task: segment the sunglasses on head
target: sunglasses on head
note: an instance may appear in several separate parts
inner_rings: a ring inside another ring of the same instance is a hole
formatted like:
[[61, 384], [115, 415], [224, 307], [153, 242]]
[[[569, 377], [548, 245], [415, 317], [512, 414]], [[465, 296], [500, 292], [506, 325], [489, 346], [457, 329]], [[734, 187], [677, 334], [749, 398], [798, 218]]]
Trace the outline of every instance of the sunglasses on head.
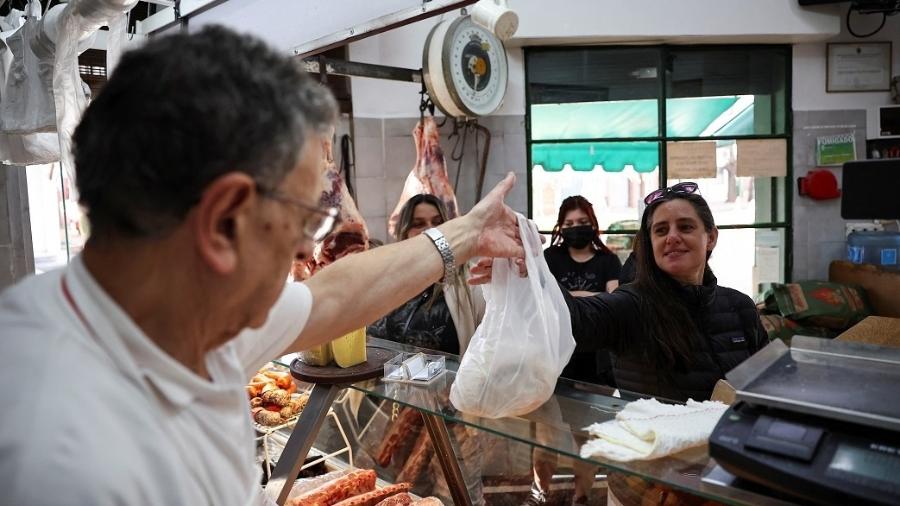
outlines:
[[644, 199], [644, 202], [647, 206], [671, 193], [688, 194], [692, 194], [698, 191], [699, 187], [697, 183], [693, 182], [682, 182], [669, 187], [656, 190], [647, 195]]

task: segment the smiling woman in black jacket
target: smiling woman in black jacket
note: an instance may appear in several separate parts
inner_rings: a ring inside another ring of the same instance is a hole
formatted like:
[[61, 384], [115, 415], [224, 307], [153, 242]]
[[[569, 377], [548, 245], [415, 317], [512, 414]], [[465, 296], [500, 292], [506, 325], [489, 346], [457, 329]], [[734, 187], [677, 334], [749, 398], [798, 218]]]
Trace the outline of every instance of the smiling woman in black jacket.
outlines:
[[767, 337], [751, 299], [738, 291], [718, 285], [708, 262], [719, 236], [709, 205], [697, 192], [697, 183], [681, 183], [647, 195], [636, 246], [636, 279], [613, 293], [577, 298], [566, 295], [578, 347], [575, 351], [610, 348], [614, 355], [614, 374], [619, 388], [671, 399], [709, 399], [717, 379], [767, 344]]
[[[645, 199], [646, 205], [636, 243], [636, 279], [611, 293], [602, 293], [588, 297], [574, 297], [562, 290], [571, 315], [574, 336], [577, 342], [576, 353], [607, 349], [613, 352], [613, 370], [618, 388], [673, 400], [704, 400], [709, 398], [718, 379], [767, 344], [767, 336], [751, 299], [738, 291], [718, 285], [708, 262], [719, 236], [709, 205], [697, 192], [698, 184], [686, 182], [652, 192]], [[472, 283], [483, 283], [490, 279], [490, 261], [482, 260], [472, 271]]]

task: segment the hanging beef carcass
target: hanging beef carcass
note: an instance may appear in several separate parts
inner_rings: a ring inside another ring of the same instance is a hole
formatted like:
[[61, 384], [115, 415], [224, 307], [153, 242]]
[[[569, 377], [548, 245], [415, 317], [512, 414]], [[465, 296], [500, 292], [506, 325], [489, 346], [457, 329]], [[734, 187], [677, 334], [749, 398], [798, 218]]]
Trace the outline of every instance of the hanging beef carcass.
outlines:
[[388, 233], [393, 237], [399, 217], [400, 212], [405, 202], [415, 195], [423, 193], [432, 194], [442, 200], [447, 207], [449, 218], [455, 218], [458, 214], [458, 208], [455, 194], [448, 177], [444, 156], [440, 143], [438, 126], [432, 117], [426, 117], [416, 125], [413, 132], [417, 153], [416, 164], [408, 176], [398, 203], [390, 217], [388, 225]]
[[335, 164], [331, 163], [325, 172], [326, 188], [321, 197], [320, 204], [324, 207], [337, 207], [340, 211], [340, 223], [325, 239], [316, 245], [314, 256], [317, 270], [325, 266], [346, 255], [366, 250], [368, 243], [368, 232], [365, 222], [348, 190], [343, 178]]
[[344, 256], [366, 250], [368, 246], [368, 232], [366, 224], [346, 186], [344, 179], [333, 161], [331, 135], [321, 144], [325, 160], [323, 176], [324, 187], [319, 204], [323, 207], [337, 207], [340, 212], [340, 222], [330, 234], [316, 244], [312, 258], [296, 259], [292, 267], [292, 275], [295, 282], [307, 279], [316, 272]]

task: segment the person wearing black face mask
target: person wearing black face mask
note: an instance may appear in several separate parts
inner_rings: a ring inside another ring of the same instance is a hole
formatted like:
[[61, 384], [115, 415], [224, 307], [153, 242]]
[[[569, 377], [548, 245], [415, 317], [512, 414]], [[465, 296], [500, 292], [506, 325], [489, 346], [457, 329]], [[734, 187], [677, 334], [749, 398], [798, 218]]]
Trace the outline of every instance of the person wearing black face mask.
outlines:
[[[552, 231], [551, 244], [543, 253], [551, 271], [562, 287], [576, 297], [587, 297], [603, 292], [611, 292], [617, 288], [621, 265], [617, 256], [604, 245], [599, 236], [599, 226], [591, 203], [582, 196], [570, 196], [563, 201], [559, 211], [557, 222]], [[615, 386], [610, 355], [608, 351], [590, 351], [574, 354], [562, 373], [562, 377], [588, 383]], [[525, 505], [539, 505], [547, 503], [547, 493], [557, 466], [556, 456], [543, 452], [536, 448], [533, 457], [534, 480], [531, 495]], [[597, 469], [578, 462], [572, 462], [575, 478], [573, 504], [585, 504], [592, 486]], [[584, 441], [576, 440], [579, 445]]]
[[[551, 244], [543, 253], [551, 271], [563, 287], [575, 296], [589, 296], [604, 292], [611, 292], [617, 288], [621, 265], [617, 256], [606, 247], [600, 239], [598, 222], [591, 203], [580, 195], [567, 197], [560, 207], [557, 222], [552, 231]], [[563, 377], [599, 384], [615, 385], [608, 352], [592, 353], [575, 353], [563, 373]]]
[[565, 199], [560, 208], [557, 222], [552, 231], [551, 246], [545, 250], [545, 257], [552, 272], [564, 287], [576, 296], [587, 296], [605, 292], [611, 292], [617, 287], [621, 264], [617, 256], [602, 243], [599, 236], [599, 226], [591, 203], [579, 194]]

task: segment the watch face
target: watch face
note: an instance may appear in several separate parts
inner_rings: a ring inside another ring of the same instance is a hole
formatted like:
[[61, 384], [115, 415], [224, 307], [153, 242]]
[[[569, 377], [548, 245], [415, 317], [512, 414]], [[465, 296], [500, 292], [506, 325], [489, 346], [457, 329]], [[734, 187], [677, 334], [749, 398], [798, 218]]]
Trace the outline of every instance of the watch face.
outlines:
[[450, 48], [445, 54], [444, 64], [447, 68], [455, 96], [462, 109], [477, 115], [488, 115], [499, 107], [506, 89], [507, 75], [507, 64], [504, 46], [493, 34], [465, 18], [448, 31], [444, 46]]

